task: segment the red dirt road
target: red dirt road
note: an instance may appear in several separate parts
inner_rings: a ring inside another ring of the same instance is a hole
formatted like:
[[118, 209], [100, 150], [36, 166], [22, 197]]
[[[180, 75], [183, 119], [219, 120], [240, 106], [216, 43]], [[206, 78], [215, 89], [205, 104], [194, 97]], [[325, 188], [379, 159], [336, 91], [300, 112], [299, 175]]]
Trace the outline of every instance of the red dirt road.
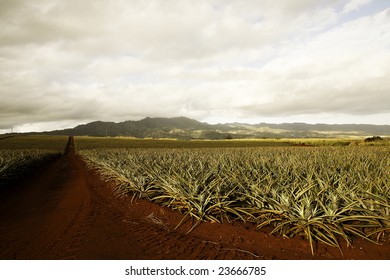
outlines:
[[316, 256], [312, 256], [308, 242], [299, 238], [289, 239], [271, 236], [265, 231], [258, 231], [254, 226], [240, 223], [234, 225], [203, 223], [190, 233], [186, 234], [191, 225], [190, 220], [175, 230], [182, 217], [179, 213], [143, 200], [137, 200], [132, 203], [130, 198], [118, 198], [109, 184], [102, 182], [94, 172], [87, 170], [82, 160], [75, 154], [73, 138], [70, 139], [66, 154], [49, 165], [31, 174], [15, 185], [7, 192], [0, 193], [0, 259], [390, 259], [390, 243], [375, 245], [363, 240], [355, 240], [353, 248], [343, 248], [344, 256], [335, 248], [319, 244], [316, 248]]

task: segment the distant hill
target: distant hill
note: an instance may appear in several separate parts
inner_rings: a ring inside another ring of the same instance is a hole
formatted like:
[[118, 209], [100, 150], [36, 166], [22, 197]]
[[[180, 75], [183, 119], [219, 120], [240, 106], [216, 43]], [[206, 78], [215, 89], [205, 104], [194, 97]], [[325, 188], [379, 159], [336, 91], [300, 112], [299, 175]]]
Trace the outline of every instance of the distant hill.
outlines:
[[212, 125], [187, 118], [182, 117], [174, 118], [152, 118], [148, 117], [139, 121], [126, 121], [117, 123], [97, 121], [77, 126], [71, 129], [59, 130], [47, 132], [49, 134], [62, 134], [76, 136], [86, 135], [91, 136], [125, 136], [141, 138], [185, 138], [192, 139], [192, 132], [198, 130], [212, 130]]
[[235, 123], [219, 124], [213, 125], [185, 117], [169, 118], [152, 118], [148, 117], [139, 121], [109, 122], [97, 121], [81, 125], [68, 129], [45, 132], [46, 134], [61, 135], [86, 136], [123, 136], [141, 138], [167, 138], [190, 139], [223, 139], [232, 138], [236, 139], [255, 138], [283, 138], [294, 137], [298, 138], [309, 137], [336, 137], [371, 136], [375, 135], [386, 136], [390, 136], [390, 125], [345, 124], [341, 125], [317, 124], [293, 123], [273, 124], [263, 123], [255, 124]]

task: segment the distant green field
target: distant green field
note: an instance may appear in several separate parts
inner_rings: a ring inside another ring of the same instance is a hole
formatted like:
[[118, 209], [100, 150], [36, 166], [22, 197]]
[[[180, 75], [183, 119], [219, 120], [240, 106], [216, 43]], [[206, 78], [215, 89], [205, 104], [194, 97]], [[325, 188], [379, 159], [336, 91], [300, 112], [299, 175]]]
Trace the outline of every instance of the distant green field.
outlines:
[[[104, 148], [227, 148], [250, 147], [262, 147], [295, 146], [337, 146], [360, 145], [364, 145], [363, 139], [336, 139], [298, 138], [274, 139], [270, 138], [264, 139], [253, 139], [231, 140], [186, 140], [164, 139], [139, 139], [123, 137], [93, 137], [82, 136], [76, 137], [77, 147], [81, 150], [85, 149]], [[390, 141], [383, 142], [389, 144]]]
[[0, 137], [0, 150], [4, 150], [27, 149], [40, 149], [51, 150], [59, 152], [63, 152], [65, 149], [68, 140], [68, 136], [57, 136], [35, 135], [14, 135], [16, 136], [4, 137]]
[[282, 146], [289, 146], [293, 144], [279, 140], [270, 139], [248, 140], [194, 140], [154, 139], [138, 139], [122, 137], [75, 137], [76, 144], [77, 148], [81, 150], [85, 149], [108, 148], [218, 148], [241, 147], [262, 147], [267, 146], [271, 147]]

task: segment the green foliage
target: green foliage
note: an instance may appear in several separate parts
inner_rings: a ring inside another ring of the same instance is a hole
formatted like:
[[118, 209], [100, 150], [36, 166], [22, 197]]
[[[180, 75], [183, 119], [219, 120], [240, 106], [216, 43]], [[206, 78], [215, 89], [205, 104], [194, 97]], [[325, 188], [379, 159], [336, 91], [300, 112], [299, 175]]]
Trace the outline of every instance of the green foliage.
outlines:
[[373, 142], [384, 141], [384, 139], [382, 137], [378, 136], [372, 136], [374, 137], [369, 137], [364, 140], [366, 142]]

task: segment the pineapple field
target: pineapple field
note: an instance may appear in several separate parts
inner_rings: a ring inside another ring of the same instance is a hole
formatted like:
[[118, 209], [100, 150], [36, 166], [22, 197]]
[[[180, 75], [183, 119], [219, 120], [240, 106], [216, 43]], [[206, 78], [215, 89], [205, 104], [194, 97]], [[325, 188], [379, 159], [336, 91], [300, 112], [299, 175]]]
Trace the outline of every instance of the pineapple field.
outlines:
[[362, 139], [293, 139], [209, 140], [139, 139], [129, 138], [17, 135], [0, 139], [0, 259], [265, 259], [390, 259], [390, 146], [388, 140], [377, 143], [366, 142]]
[[102, 143], [79, 139], [79, 153], [90, 168], [97, 169], [102, 179], [114, 184], [119, 195], [145, 199], [176, 210], [183, 214], [183, 220], [189, 218], [193, 220], [192, 230], [202, 221], [219, 223], [237, 220], [254, 224], [259, 228], [271, 225], [273, 233], [286, 237], [301, 236], [309, 242], [312, 253], [314, 254], [314, 242], [321, 242], [341, 249], [341, 241], [351, 246], [356, 236], [377, 244], [388, 239], [390, 228], [390, 146], [328, 145], [319, 145], [315, 147], [300, 147], [280, 145], [269, 145], [276, 142], [235, 142], [226, 147], [227, 140], [218, 148], [215, 141], [212, 147], [199, 147], [197, 143], [188, 143], [188, 147], [183, 147], [137, 148], [137, 142], [126, 148], [103, 148]]

